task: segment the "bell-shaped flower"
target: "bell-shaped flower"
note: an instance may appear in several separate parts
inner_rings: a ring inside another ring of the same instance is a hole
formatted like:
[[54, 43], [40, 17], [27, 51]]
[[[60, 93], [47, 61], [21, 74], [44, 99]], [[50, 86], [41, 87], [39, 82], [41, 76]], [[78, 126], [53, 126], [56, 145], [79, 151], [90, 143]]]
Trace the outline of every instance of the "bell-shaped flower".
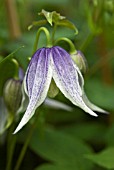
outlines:
[[[96, 116], [97, 116], [97, 114], [91, 110], [91, 109], [87, 104], [84, 97], [83, 90], [83, 84], [84, 84], [82, 75], [79, 69], [70, 56], [65, 50], [58, 46], [53, 46], [55, 47], [47, 48], [42, 48], [38, 49], [32, 57], [24, 78], [24, 90], [27, 95], [28, 95], [29, 99], [29, 103], [27, 107], [26, 111], [21, 121], [16, 129], [14, 133], [18, 132], [30, 119], [34, 114], [37, 107], [39, 107], [44, 101], [47, 95], [51, 83], [52, 77], [55, 82], [56, 85], [64, 95], [67, 98], [75, 105], [79, 107], [91, 115]], [[80, 81], [82, 81], [81, 83], [80, 85]]]

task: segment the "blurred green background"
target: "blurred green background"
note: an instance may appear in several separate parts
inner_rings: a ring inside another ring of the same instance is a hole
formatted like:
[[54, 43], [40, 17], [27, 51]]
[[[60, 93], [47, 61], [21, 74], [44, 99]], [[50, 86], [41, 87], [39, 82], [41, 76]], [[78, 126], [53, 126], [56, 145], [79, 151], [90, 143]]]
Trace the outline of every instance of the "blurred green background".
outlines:
[[[106, 110], [111, 114], [107, 115], [98, 113], [100, 117], [94, 118], [80, 109], [73, 106], [60, 92], [56, 97], [56, 99], [65, 103], [74, 108], [72, 112], [69, 112], [61, 110], [57, 110], [47, 107], [40, 110], [45, 114], [39, 116], [38, 122], [23, 161], [20, 170], [101, 170], [114, 169], [114, 75], [114, 0], [45, 0], [0, 0], [0, 56], [5, 57], [13, 51], [23, 45], [25, 47], [14, 54], [21, 67], [26, 70], [28, 63], [28, 57], [31, 57], [32, 53], [33, 45], [38, 27], [33, 28], [28, 32], [28, 27], [33, 21], [37, 21], [42, 18], [37, 14], [43, 9], [50, 11], [56, 11], [68, 19], [75, 24], [79, 31], [78, 35], [74, 35], [74, 31], [67, 28], [59, 27], [56, 32], [56, 37], [65, 36], [71, 39], [74, 43], [77, 50], [81, 50], [84, 54], [88, 63], [88, 69], [84, 76], [85, 78], [85, 91], [88, 97], [92, 102]], [[28, 124], [17, 136], [17, 141], [13, 156], [12, 170], [13, 170], [21, 149], [31, 128], [31, 124]], [[2, 135], [0, 137], [0, 170], [4, 170], [7, 162], [6, 155], [7, 131]], [[39, 47], [45, 46], [45, 38], [42, 33], [40, 40]], [[67, 50], [68, 50], [67, 44], [60, 44]], [[1, 69], [5, 70], [5, 66]], [[14, 138], [13, 134], [11, 138]]]

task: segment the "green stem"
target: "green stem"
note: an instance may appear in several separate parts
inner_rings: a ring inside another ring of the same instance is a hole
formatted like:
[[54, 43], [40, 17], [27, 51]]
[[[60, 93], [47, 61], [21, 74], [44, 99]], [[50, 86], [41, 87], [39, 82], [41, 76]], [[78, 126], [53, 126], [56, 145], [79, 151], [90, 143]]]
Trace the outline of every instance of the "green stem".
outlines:
[[[24, 157], [29, 143], [33, 134], [34, 130], [36, 126], [36, 122], [35, 124], [36, 121], [35, 121], [28, 135], [27, 139], [24, 144], [18, 159], [15, 167], [14, 170], [19, 170], [21, 164]], [[37, 119], [36, 118], [36, 120], [37, 120]]]
[[11, 168], [12, 164], [12, 160], [15, 147], [16, 141], [16, 136], [13, 136], [12, 133], [14, 129], [14, 125], [12, 125], [9, 130], [8, 138], [7, 149], [7, 159], [6, 170], [12, 170], [12, 166]]
[[65, 37], [61, 37], [63, 38], [58, 38], [55, 42], [55, 44], [60, 43], [58, 42], [63, 41], [67, 42], [70, 47], [70, 53], [72, 54], [76, 54], [77, 52], [75, 47], [71, 40]]
[[57, 26], [54, 22], [54, 25], [52, 33], [52, 44], [54, 44], [54, 38]]
[[19, 72], [19, 65], [16, 59], [13, 58], [12, 60], [15, 64], [16, 70], [15, 68], [15, 73], [14, 77], [17, 81], [19, 78], [19, 74], [18, 76]]
[[81, 51], [85, 51], [88, 46], [91, 42], [94, 37], [94, 33], [90, 33], [87, 38], [84, 42], [80, 48]]
[[38, 43], [41, 31], [43, 31], [45, 33], [47, 40], [47, 46], [50, 47], [51, 45], [50, 34], [48, 30], [46, 29], [48, 28], [42, 27], [38, 29], [35, 41], [33, 49], [33, 54], [37, 49]]

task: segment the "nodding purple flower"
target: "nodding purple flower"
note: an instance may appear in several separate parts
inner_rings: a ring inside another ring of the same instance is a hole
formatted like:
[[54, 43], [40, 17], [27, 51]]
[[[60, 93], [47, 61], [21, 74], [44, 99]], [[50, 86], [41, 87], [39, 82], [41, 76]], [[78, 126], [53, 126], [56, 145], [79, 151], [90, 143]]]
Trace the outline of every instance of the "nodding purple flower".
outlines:
[[[75, 105], [79, 107], [90, 114], [90, 115], [97, 116], [97, 114], [93, 112], [89, 106], [90, 105], [91, 107], [91, 102], [90, 104], [87, 99], [87, 105], [86, 103], [86, 97], [83, 90], [83, 78], [81, 73], [79, 69], [70, 56], [65, 50], [58, 46], [53, 46], [55, 47], [47, 48], [42, 48], [38, 49], [32, 57], [24, 78], [24, 89], [29, 98], [29, 103], [25, 113], [21, 121], [16, 129], [14, 133], [18, 132], [29, 120], [34, 114], [37, 107], [39, 107], [44, 101], [47, 95], [50, 85], [52, 79], [52, 77], [56, 84], [56, 85], [64, 95], [67, 98]], [[82, 82], [81, 86], [80, 84], [80, 79]], [[102, 110], [101, 108], [101, 112], [105, 112]], [[93, 109], [94, 111], [94, 106]]]

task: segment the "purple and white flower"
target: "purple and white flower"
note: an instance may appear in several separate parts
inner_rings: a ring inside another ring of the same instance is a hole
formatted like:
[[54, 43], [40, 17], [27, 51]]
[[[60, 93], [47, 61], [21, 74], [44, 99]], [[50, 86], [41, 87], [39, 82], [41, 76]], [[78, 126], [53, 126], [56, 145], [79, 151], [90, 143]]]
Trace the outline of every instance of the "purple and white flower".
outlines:
[[[88, 101], [88, 100], [85, 95], [83, 88], [84, 82], [82, 75], [79, 69], [70, 56], [65, 50], [58, 46], [53, 46], [55, 47], [47, 48], [41, 48], [36, 51], [31, 60], [25, 75], [23, 83], [25, 92], [29, 98], [29, 103], [27, 107], [26, 111], [21, 121], [16, 129], [14, 133], [17, 133], [30, 119], [34, 114], [37, 107], [38, 107], [43, 103], [46, 98], [50, 85], [52, 79], [52, 77], [56, 84], [56, 85], [64, 95], [67, 98], [75, 105], [79, 107], [91, 115], [96, 116], [98, 115], [90, 109], [96, 110], [95, 109], [94, 105]], [[101, 109], [96, 106], [98, 111], [105, 112], [105, 111]]]

